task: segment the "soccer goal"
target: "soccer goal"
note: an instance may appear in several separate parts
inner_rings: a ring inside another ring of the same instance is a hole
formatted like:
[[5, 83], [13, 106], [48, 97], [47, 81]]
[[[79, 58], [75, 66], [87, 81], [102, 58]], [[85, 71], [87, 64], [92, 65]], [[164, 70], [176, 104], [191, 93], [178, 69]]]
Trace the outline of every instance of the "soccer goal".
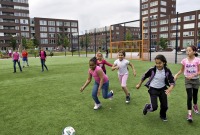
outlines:
[[117, 24], [111, 25], [110, 28], [110, 57], [113, 58], [117, 58], [118, 53], [120, 50], [124, 50], [126, 53], [126, 58], [129, 59], [150, 60], [149, 59], [149, 44], [148, 40], [144, 40], [143, 37], [143, 29], [144, 25], [140, 23], [140, 20], [135, 20], [133, 21], [125, 22]]

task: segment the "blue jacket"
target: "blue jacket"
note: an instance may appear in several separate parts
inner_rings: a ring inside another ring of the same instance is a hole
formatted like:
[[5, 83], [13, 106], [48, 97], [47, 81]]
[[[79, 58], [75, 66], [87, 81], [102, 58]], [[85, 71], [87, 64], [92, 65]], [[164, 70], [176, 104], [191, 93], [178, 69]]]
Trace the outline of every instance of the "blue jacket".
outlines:
[[[148, 82], [144, 85], [148, 88], [149, 88], [150, 83], [153, 79], [155, 75], [156, 71], [156, 66], [155, 66], [151, 68], [143, 75], [141, 80], [143, 81], [147, 78], [149, 78]], [[173, 76], [169, 68], [165, 67], [164, 66], [165, 74], [165, 83], [167, 86], [174, 85], [175, 85], [174, 77]]]

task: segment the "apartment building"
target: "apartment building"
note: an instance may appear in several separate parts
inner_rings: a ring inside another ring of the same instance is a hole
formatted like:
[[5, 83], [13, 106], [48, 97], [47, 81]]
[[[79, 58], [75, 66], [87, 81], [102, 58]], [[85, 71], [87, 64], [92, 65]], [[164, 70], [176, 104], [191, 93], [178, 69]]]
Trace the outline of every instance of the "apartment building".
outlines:
[[30, 38], [30, 34], [29, 23], [30, 25], [29, 16], [29, 7], [28, 0], [1, 0], [0, 3], [0, 44], [1, 50], [4, 50], [9, 46], [11, 37], [15, 37], [17, 39], [17, 43], [19, 43], [21, 41], [22, 37], [25, 37]]
[[200, 10], [195, 11], [191, 11], [183, 13], [177, 13], [176, 10], [176, 0], [140, 0], [140, 15], [142, 19], [143, 17], [144, 25], [143, 30], [144, 39], [148, 39], [147, 40], [151, 38], [151, 44], [155, 44], [156, 45], [159, 41], [161, 37], [167, 39], [168, 41], [168, 46], [171, 47], [175, 48], [176, 44], [176, 34], [177, 32], [178, 43], [178, 47], [183, 48], [184, 48], [189, 45], [196, 45], [199, 43], [199, 39], [200, 17]]
[[43, 47], [47, 49], [55, 49], [58, 45], [58, 37], [68, 37], [68, 38], [70, 42], [70, 47], [74, 46], [74, 47], [78, 46], [79, 41], [77, 36], [79, 32], [78, 25], [78, 20], [57, 19], [53, 18], [46, 18], [38, 17], [30, 18], [29, 15], [29, 5], [28, 0], [0, 0], [0, 50], [6, 50], [10, 45], [10, 41], [12, 37], [16, 39], [18, 47], [21, 43], [23, 38], [29, 39], [33, 39], [35, 38], [38, 42], [40, 47]]
[[[86, 31], [86, 33], [89, 38], [87, 45], [89, 50], [95, 50], [95, 46], [97, 51], [99, 49], [106, 50], [104, 49], [109, 49], [110, 44], [110, 40], [112, 42], [123, 41], [128, 40], [127, 38], [128, 32], [131, 36], [129, 40], [138, 40], [140, 37], [140, 29], [138, 25], [138, 27], [130, 26], [125, 26], [123, 22], [122, 24], [114, 24], [110, 26], [106, 26], [101, 28], [89, 29], [91, 30]], [[85, 42], [80, 40], [83, 40], [85, 35], [81, 35], [79, 39], [80, 41], [78, 42]], [[111, 35], [111, 40], [110, 38]]]
[[71, 47], [77, 47], [79, 42], [78, 40], [78, 36], [77, 36], [79, 32], [78, 27], [78, 21], [76, 20], [55, 19], [51, 18], [42, 18], [36, 17], [34, 18], [30, 18], [30, 24], [31, 34], [31, 38], [36, 38], [40, 43], [40, 47], [44, 47], [45, 48], [48, 50], [56, 49], [56, 46], [57, 48], [59, 44], [58, 43], [59, 38], [63, 38], [66, 37], [69, 39]]

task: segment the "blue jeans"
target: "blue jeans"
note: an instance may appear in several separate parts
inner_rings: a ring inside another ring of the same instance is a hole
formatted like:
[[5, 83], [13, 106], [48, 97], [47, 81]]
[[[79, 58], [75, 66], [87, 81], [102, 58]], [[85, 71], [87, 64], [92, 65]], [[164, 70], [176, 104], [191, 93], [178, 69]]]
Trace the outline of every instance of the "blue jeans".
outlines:
[[47, 71], [48, 69], [45, 63], [45, 59], [41, 59], [41, 61], [42, 71], [44, 71], [44, 67], [45, 67]]
[[[109, 82], [110, 81], [108, 81], [104, 83], [102, 87], [102, 95], [104, 99], [110, 98], [112, 95], [112, 94], [110, 91], [108, 94]], [[92, 97], [96, 104], [100, 104], [100, 102], [97, 95], [98, 91], [99, 84], [95, 81], [93, 87], [92, 93]]]
[[22, 71], [21, 64], [20, 66], [20, 61], [16, 60], [13, 60], [14, 64], [14, 72], [16, 72], [16, 64], [17, 62], [20, 69], [20, 71]]

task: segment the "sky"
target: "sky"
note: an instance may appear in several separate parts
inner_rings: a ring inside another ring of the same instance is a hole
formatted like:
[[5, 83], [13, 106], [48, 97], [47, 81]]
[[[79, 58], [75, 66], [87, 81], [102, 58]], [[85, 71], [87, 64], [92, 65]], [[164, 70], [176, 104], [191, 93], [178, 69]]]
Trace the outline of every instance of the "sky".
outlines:
[[[79, 26], [79, 33], [82, 34], [87, 30], [93, 29], [96, 28], [101, 28], [106, 26], [110, 26], [112, 24], [120, 23], [129, 21], [138, 20], [139, 18], [139, 1], [141, 0], [29, 0], [29, 5], [30, 17], [54, 18], [59, 19], [78, 20]], [[200, 5], [197, 1], [199, 0], [176, 0], [176, 9], [179, 13], [197, 10], [200, 10]]]

